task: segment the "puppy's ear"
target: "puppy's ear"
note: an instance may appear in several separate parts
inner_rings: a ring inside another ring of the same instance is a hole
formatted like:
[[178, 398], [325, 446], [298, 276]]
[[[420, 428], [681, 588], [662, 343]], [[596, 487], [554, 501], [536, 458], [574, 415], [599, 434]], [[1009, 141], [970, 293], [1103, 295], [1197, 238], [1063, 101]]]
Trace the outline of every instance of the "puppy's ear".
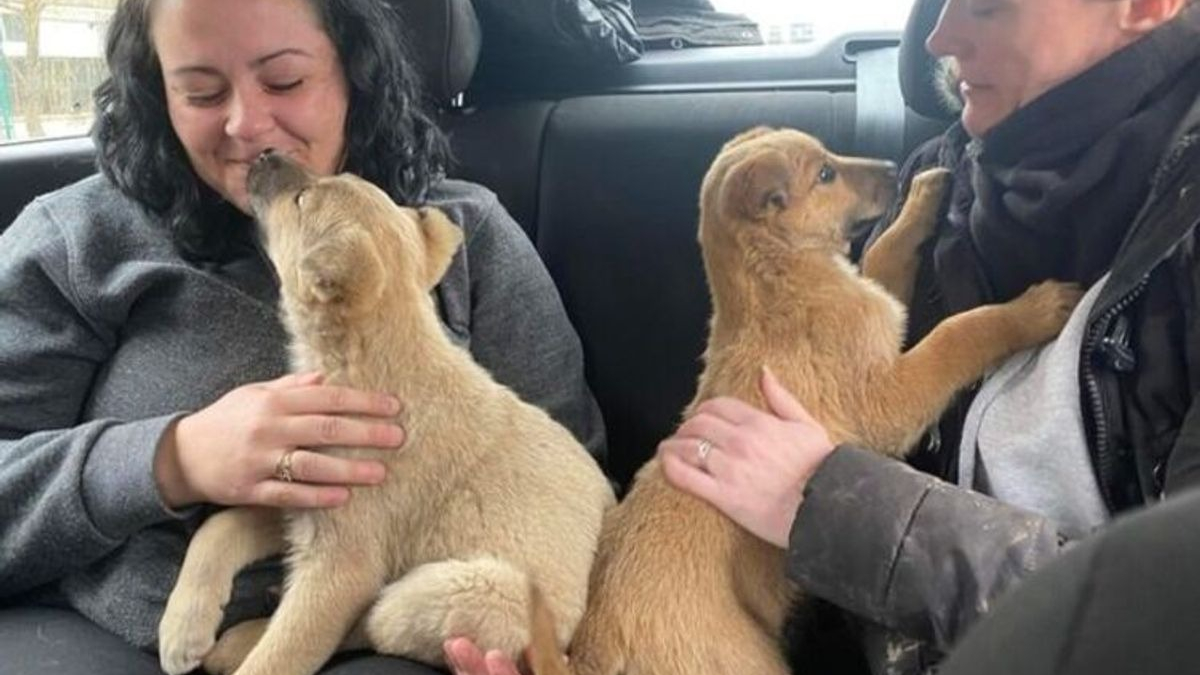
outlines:
[[743, 143], [768, 134], [776, 130], [774, 128], [760, 125], [749, 129], [738, 134], [724, 144], [722, 151], [726, 151]]
[[456, 225], [440, 209], [428, 207], [417, 210], [421, 231], [424, 239], [426, 251], [426, 265], [424, 281], [427, 288], [435, 286], [445, 273], [463, 240], [462, 230]]
[[727, 217], [748, 220], [760, 220], [774, 212], [788, 208], [791, 200], [790, 187], [793, 170], [790, 160], [782, 151], [766, 149], [740, 161], [729, 169], [722, 184], [721, 195], [722, 209]]
[[302, 287], [310, 299], [322, 304], [348, 304], [373, 303], [383, 292], [382, 260], [367, 234], [356, 228], [346, 227], [314, 244], [305, 254], [299, 266]]

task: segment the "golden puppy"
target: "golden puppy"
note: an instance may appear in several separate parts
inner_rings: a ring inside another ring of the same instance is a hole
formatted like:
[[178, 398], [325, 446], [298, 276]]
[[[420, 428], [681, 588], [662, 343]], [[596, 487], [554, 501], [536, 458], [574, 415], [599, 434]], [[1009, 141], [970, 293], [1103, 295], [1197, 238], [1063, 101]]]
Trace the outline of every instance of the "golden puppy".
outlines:
[[[459, 634], [515, 656], [528, 644], [530, 583], [534, 581], [555, 617], [554, 638], [565, 647], [584, 609], [588, 577], [604, 510], [614, 502], [610, 486], [594, 461], [569, 432], [494, 380], [443, 333], [430, 294], [461, 242], [461, 232], [437, 209], [401, 209], [376, 187], [352, 176], [314, 178], [276, 154], [259, 159], [247, 180], [267, 241], [267, 251], [281, 279], [282, 313], [292, 338], [293, 365], [299, 370], [320, 370], [328, 382], [392, 393], [407, 404], [399, 417], [409, 436], [403, 452], [348, 448], [329, 451], [343, 457], [374, 457], [388, 463], [388, 480], [379, 487], [355, 490], [352, 501], [337, 509], [283, 511], [247, 508], [226, 509], [208, 519], [194, 537], [160, 625], [160, 660], [167, 673], [186, 673], [202, 662], [212, 673], [237, 669], [238, 675], [298, 675], [316, 672], [353, 631], [347, 646], [361, 646], [441, 665], [443, 640]], [[287, 540], [287, 586], [273, 618], [234, 627], [211, 649], [235, 573], [250, 562], [281, 550]]]
[[[1005, 356], [1049, 339], [1060, 330], [1080, 294], [1076, 288], [1056, 283], [1040, 284], [1008, 304], [979, 308], [948, 319], [911, 350], [901, 353], [905, 327], [904, 307], [880, 283], [860, 276], [847, 259], [846, 227], [853, 222], [879, 216], [894, 196], [894, 176], [891, 164], [833, 156], [814, 139], [797, 131], [757, 129], [736, 137], [721, 150], [702, 183], [699, 237], [714, 307], [704, 369], [688, 415], [701, 401], [730, 395], [764, 408], [758, 382], [765, 364], [827, 428], [834, 442], [856, 442], [899, 457], [938, 416], [956, 391], [974, 381]], [[579, 675], [787, 675], [780, 643], [785, 614], [796, 595], [785, 577], [785, 553], [745, 532], [708, 505], [667, 485], [656, 459], [640, 469], [630, 494], [606, 516], [591, 582], [589, 605], [570, 648], [570, 665], [565, 667], [549, 629], [553, 607], [537, 612], [531, 663], [537, 675], [573, 672]], [[864, 261], [867, 271], [903, 297], [911, 293], [918, 245], [930, 234], [945, 181], [944, 171], [919, 175], [901, 215]]]

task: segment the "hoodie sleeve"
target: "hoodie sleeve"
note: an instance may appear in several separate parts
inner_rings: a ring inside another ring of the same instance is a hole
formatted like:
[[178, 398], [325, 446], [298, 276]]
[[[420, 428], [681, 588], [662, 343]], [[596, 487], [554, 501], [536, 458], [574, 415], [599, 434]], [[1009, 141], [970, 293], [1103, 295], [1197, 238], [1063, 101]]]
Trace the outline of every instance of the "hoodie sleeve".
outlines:
[[169, 416], [137, 421], [95, 420], [82, 423], [90, 386], [114, 348], [116, 339], [87, 314], [96, 303], [72, 283], [72, 254], [69, 241], [42, 203], [34, 202], [0, 237], [0, 597], [13, 595], [54, 580], [105, 556], [139, 528], [177, 516], [162, 503], [153, 476], [153, 458], [159, 439], [175, 418]]
[[605, 432], [599, 409], [585, 381], [583, 349], [554, 284], [530, 240], [490, 192], [479, 225], [468, 232], [466, 255], [470, 272], [471, 316], [471, 351], [476, 360], [523, 399], [543, 409], [572, 432], [599, 462], [605, 454]]

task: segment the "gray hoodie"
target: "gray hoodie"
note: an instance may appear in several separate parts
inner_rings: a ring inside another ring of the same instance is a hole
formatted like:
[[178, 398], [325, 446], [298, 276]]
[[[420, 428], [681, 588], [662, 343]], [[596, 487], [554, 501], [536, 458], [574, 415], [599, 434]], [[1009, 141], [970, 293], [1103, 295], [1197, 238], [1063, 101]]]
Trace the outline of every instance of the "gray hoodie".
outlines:
[[[277, 377], [287, 371], [286, 336], [276, 312], [277, 287], [266, 261], [258, 254], [221, 264], [195, 265], [180, 258], [163, 223], [146, 214], [103, 178], [95, 176], [34, 201], [0, 237], [0, 603], [29, 591], [57, 596], [100, 625], [145, 649], [154, 647], [159, 616], [173, 584], [191, 532], [203, 515], [199, 510], [175, 514], [162, 503], [152, 476], [152, 459], [162, 433], [178, 416], [204, 407], [238, 385]], [[597, 456], [604, 450], [603, 424], [584, 380], [581, 346], [551, 281], [528, 239], [486, 188], [448, 179], [432, 189], [430, 204], [442, 208], [464, 229], [465, 243], [437, 290], [438, 305], [449, 334], [499, 380], [567, 426]], [[274, 603], [280, 578], [277, 561], [253, 566], [237, 580], [226, 622], [267, 614]]]

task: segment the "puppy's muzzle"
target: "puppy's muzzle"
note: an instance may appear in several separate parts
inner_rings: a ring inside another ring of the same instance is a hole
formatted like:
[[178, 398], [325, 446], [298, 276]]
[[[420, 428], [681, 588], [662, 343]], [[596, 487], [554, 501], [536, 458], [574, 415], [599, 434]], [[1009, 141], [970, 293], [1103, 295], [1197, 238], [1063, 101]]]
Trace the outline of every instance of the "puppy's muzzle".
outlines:
[[853, 220], [858, 221], [877, 218], [883, 214], [897, 194], [897, 168], [894, 163], [886, 161], [859, 159], [845, 161], [842, 170], [851, 188], [859, 198], [857, 213], [853, 214]]
[[250, 206], [256, 216], [262, 214], [271, 202], [279, 196], [298, 192], [312, 182], [312, 177], [305, 169], [283, 155], [268, 149], [256, 159], [247, 175], [247, 191], [250, 197]]

